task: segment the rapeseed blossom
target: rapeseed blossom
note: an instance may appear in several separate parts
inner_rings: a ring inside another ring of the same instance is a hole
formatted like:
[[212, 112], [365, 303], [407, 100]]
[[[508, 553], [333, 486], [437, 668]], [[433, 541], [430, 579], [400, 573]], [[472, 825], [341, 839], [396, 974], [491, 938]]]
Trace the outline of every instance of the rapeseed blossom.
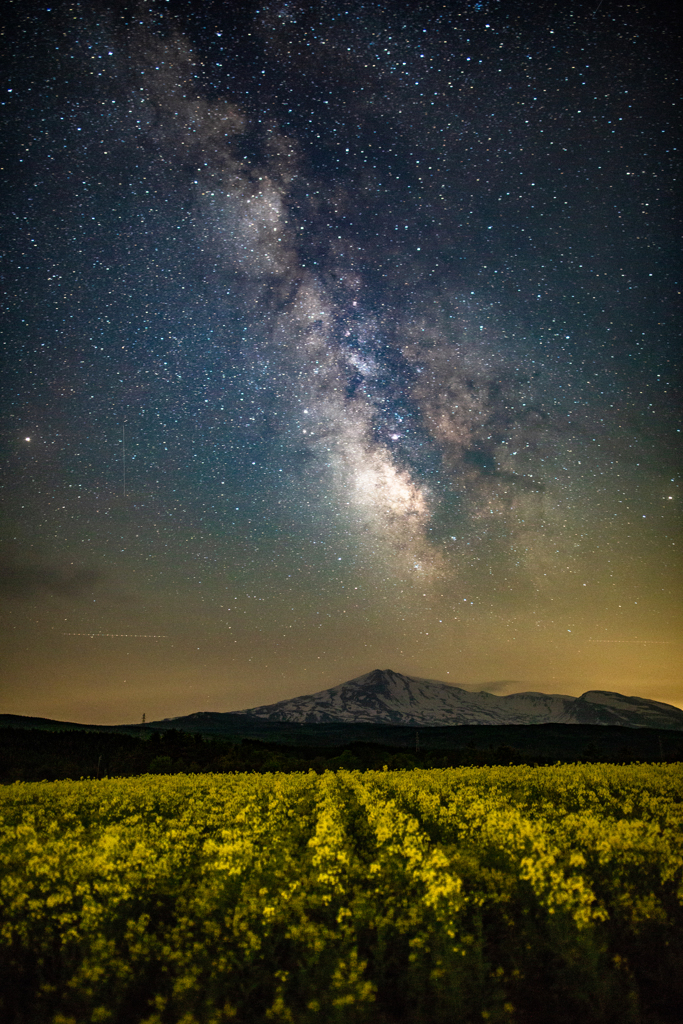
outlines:
[[[500, 767], [310, 774], [159, 776], [6, 786], [0, 792], [0, 1011], [14, 1024], [75, 1024], [105, 1022], [220, 1024], [225, 1021], [280, 1022], [402, 1020], [525, 1021], [534, 1019], [534, 991], [543, 982], [555, 993], [557, 1019], [645, 1021], [649, 979], [659, 970], [673, 973], [683, 931], [683, 778], [680, 765], [559, 765], [552, 768]], [[545, 951], [558, 966], [556, 978], [537, 975]]]

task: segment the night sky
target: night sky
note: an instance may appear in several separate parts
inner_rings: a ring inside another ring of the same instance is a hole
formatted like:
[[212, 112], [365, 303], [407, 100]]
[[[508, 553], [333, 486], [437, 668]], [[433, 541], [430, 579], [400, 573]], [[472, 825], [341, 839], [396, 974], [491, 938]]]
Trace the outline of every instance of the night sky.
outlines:
[[136, 722], [203, 710], [234, 711], [318, 690], [379, 667], [504, 692], [533, 689], [573, 694], [605, 688], [682, 705], [679, 231], [674, 184], [680, 150], [680, 41], [663, 10], [645, 2], [274, 3], [178, 2], [11, 4], [4, 37], [2, 237], [4, 305], [2, 399], [2, 711], [100, 723]]

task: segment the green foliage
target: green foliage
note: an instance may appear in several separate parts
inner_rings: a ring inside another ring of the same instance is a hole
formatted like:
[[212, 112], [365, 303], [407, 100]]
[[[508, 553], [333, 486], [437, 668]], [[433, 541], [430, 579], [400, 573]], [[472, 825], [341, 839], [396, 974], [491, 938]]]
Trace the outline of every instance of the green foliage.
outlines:
[[9, 1024], [217, 1024], [228, 1022], [429, 1024], [496, 1022], [575, 1024], [672, 1024], [680, 1019], [683, 919], [682, 778], [680, 765], [559, 765], [551, 768], [503, 767], [364, 772], [340, 768], [336, 773], [151, 775], [136, 779], [14, 784], [0, 791], [0, 1019]]

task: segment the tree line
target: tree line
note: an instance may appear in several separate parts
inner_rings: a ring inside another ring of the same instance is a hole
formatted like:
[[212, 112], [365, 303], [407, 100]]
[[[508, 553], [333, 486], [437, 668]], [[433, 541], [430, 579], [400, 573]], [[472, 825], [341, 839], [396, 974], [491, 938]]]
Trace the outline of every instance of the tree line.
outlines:
[[541, 751], [520, 750], [506, 743], [478, 746], [473, 743], [452, 749], [398, 748], [375, 743], [353, 742], [343, 747], [317, 746], [298, 746], [245, 738], [222, 739], [172, 730], [150, 732], [145, 738], [122, 733], [3, 728], [0, 732], [0, 783], [87, 778], [128, 777], [149, 773], [156, 774], [251, 772], [288, 772], [367, 769], [395, 769], [520, 764], [553, 764], [559, 761], [608, 762], [630, 763], [641, 760], [660, 760], [668, 762], [683, 760], [683, 734], [668, 733], [666, 757], [643, 756], [643, 737], [638, 729], [619, 750], [607, 743], [601, 748], [599, 731], [591, 733], [591, 742], [585, 742], [585, 735], [577, 733], [577, 748], [571, 757], [546, 747]]

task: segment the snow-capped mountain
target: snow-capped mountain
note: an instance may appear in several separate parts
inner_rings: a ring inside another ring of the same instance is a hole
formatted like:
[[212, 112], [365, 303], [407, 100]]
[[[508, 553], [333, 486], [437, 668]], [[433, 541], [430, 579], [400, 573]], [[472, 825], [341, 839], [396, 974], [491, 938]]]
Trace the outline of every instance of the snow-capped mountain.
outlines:
[[499, 696], [483, 691], [471, 692], [450, 684], [421, 678], [410, 677], [388, 670], [377, 670], [320, 692], [249, 709], [236, 713], [275, 722], [324, 723], [334, 722], [388, 724], [407, 726], [496, 725], [555, 723], [612, 725], [683, 730], [683, 711], [673, 706], [655, 701], [606, 691], [589, 691], [577, 698], [568, 695], [525, 692]]

